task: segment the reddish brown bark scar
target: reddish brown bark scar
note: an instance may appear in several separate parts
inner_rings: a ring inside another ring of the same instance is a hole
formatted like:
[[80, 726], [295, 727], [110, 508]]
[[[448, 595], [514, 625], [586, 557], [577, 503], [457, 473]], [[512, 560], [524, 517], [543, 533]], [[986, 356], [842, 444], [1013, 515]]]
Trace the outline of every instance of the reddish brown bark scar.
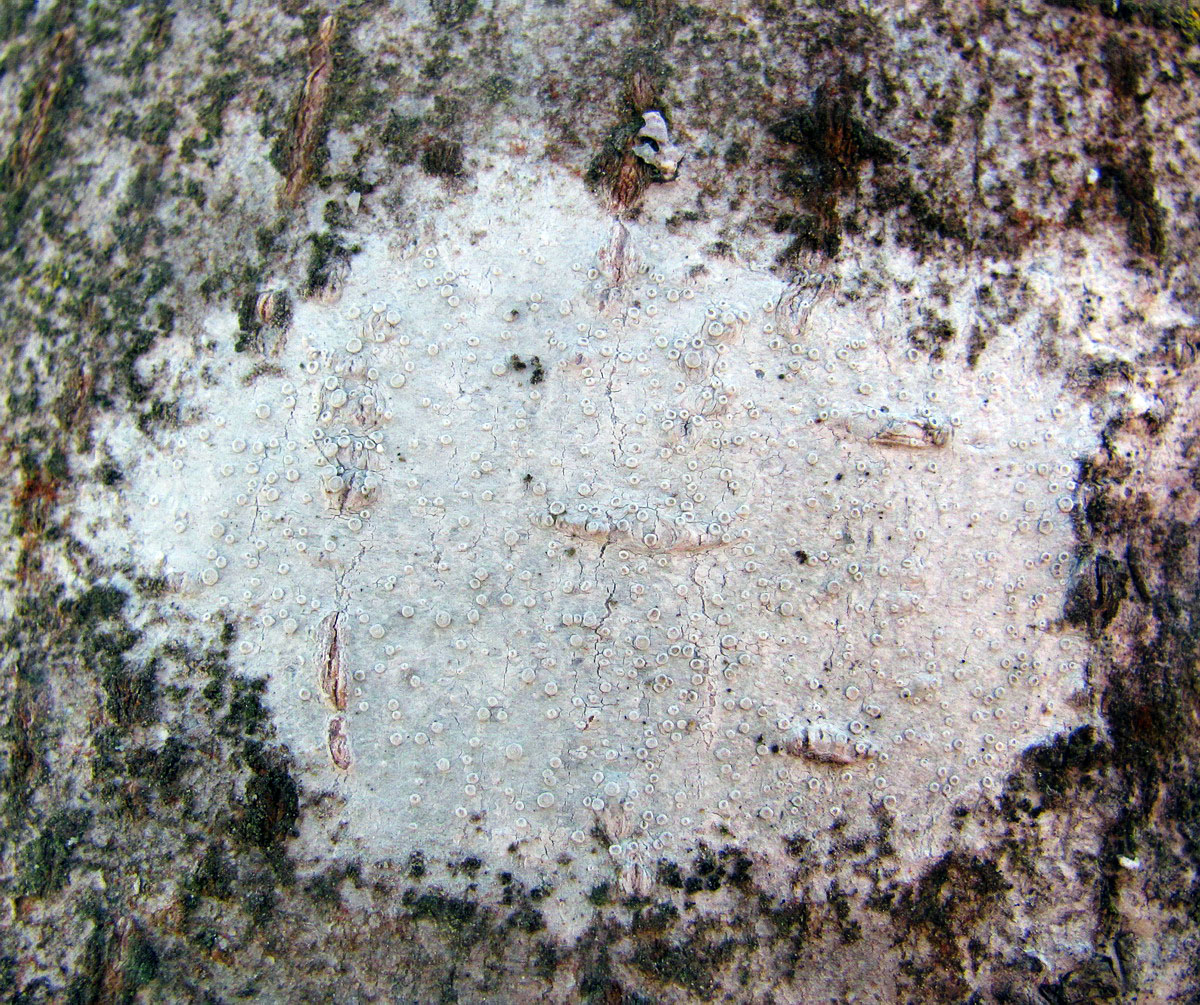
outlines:
[[336, 35], [337, 16], [331, 13], [322, 21], [309, 55], [309, 71], [297, 107], [293, 124], [284, 198], [289, 205], [295, 204], [309, 179], [313, 155], [320, 140], [330, 89], [333, 67], [333, 42]]

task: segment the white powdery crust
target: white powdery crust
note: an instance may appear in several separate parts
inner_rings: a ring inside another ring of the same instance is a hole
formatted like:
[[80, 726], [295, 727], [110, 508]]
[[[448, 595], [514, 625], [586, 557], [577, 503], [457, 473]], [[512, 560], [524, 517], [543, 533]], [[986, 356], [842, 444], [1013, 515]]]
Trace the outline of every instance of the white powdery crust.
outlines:
[[235, 618], [240, 630], [235, 655], [247, 672], [268, 677], [274, 717], [313, 787], [340, 791], [349, 834], [380, 857], [415, 849], [501, 854], [515, 842], [536, 862], [571, 852], [602, 822], [635, 890], [649, 862], [718, 833], [749, 848], [886, 806], [915, 857], [937, 852], [955, 803], [994, 791], [1022, 749], [1074, 721], [1066, 699], [1081, 686], [1082, 639], [1057, 623], [1070, 564], [1074, 461], [1095, 439], [1086, 411], [1038, 373], [1020, 339], [992, 343], [978, 370], [911, 349], [904, 335], [905, 298], [894, 289], [848, 298], [825, 276], [787, 286], [763, 270], [706, 259], [653, 225], [629, 230], [603, 217], [573, 180], [548, 175], [535, 185], [497, 177], [479, 194], [463, 197], [421, 235], [368, 235], [336, 302], [304, 301], [268, 361], [276, 369], [244, 387], [227, 322], [216, 318], [215, 383], [179, 376], [187, 425], [158, 450], [127, 429], [112, 429], [107, 444], [129, 469], [128, 545], [140, 562], [172, 579], [181, 616]]

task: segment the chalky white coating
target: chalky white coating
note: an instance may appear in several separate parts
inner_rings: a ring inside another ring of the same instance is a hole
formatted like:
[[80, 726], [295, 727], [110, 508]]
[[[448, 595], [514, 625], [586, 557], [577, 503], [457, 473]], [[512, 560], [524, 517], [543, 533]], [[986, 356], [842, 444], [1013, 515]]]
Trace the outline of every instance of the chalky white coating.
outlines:
[[1095, 443], [1087, 409], [1037, 370], [1029, 342], [996, 340], [977, 369], [912, 349], [905, 334], [911, 309], [898, 286], [844, 297], [831, 276], [786, 285], [764, 269], [711, 258], [657, 226], [612, 222], [571, 177], [496, 174], [413, 233], [378, 229], [355, 237], [363, 247], [337, 296], [297, 302], [291, 330], [267, 351], [269, 370], [243, 382], [255, 360], [234, 353], [231, 317], [210, 318], [206, 381], [195, 364], [178, 372], [184, 427], [152, 445], [129, 427], [110, 427], [105, 443], [127, 471], [126, 545], [140, 566], [169, 578], [181, 616], [236, 621], [235, 662], [267, 680], [274, 718], [313, 790], [334, 789], [345, 801], [331, 822], [305, 822], [375, 856], [478, 854], [500, 860], [515, 842], [532, 868], [578, 852], [601, 823], [627, 891], [644, 886], [646, 869], [707, 839], [767, 852], [778, 835], [813, 832], [887, 808], [912, 859], [938, 853], [955, 804], [994, 792], [1023, 749], [1076, 721], [1067, 699], [1082, 686], [1082, 638], [1058, 623], [1071, 563], [1075, 460]]

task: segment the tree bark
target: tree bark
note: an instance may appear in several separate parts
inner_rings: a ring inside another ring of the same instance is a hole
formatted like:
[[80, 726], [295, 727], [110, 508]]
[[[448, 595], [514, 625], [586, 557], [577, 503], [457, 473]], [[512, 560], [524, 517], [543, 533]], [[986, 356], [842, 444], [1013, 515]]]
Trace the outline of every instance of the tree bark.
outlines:
[[201, 5], [8, 3], [0, 14], [0, 285], [6, 392], [0, 732], [0, 970], [12, 1002], [85, 1001], [1195, 1001], [1200, 897], [1196, 403], [1199, 12], [1191, 5], [905, 3], [885, 7], [659, 0]]

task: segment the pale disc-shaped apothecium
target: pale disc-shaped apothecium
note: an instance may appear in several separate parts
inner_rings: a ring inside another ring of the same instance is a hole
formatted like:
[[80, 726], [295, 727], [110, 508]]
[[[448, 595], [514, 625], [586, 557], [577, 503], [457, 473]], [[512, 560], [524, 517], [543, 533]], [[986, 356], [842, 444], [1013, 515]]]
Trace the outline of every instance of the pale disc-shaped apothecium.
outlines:
[[550, 175], [520, 184], [500, 176], [449, 206], [421, 234], [367, 233], [337, 302], [303, 301], [259, 376], [242, 385], [254, 361], [233, 352], [232, 318], [212, 317], [215, 349], [174, 373], [186, 423], [154, 446], [130, 428], [112, 426], [106, 444], [127, 469], [127, 526], [97, 533], [97, 542], [122, 540], [144, 567], [169, 577], [181, 617], [230, 617], [239, 629], [234, 655], [243, 672], [268, 677], [272, 715], [313, 788], [342, 793], [344, 833], [366, 852], [501, 855], [515, 842], [533, 865], [569, 855], [603, 826], [617, 866], [681, 853], [701, 839], [766, 850], [773, 836], [823, 832], [839, 815], [859, 825], [882, 805], [915, 857], [938, 852], [956, 804], [996, 789], [1021, 750], [1075, 721], [1067, 698], [1081, 686], [1082, 638], [1059, 623], [1070, 560], [1074, 460], [1095, 441], [1087, 413], [1038, 370], [1020, 337], [994, 341], [975, 370], [955, 354], [940, 362], [909, 345], [903, 296], [885, 287], [852, 297], [821, 275], [788, 285], [765, 270], [708, 258], [653, 224], [614, 224], [573, 180]]

